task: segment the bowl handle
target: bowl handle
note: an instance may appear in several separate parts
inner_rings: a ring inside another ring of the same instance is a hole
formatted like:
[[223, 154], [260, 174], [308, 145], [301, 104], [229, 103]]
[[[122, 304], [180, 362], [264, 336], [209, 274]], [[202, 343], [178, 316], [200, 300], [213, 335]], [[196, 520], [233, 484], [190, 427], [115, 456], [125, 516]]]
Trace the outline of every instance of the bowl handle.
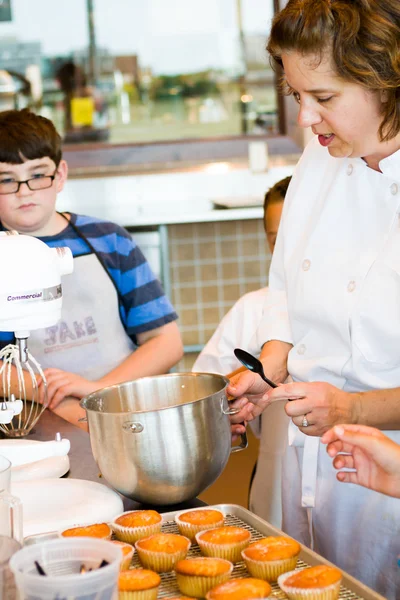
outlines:
[[247, 448], [248, 446], [248, 442], [247, 433], [245, 432], [239, 437], [241, 438], [241, 442], [239, 445], [231, 447], [231, 454], [242, 450]]
[[220, 402], [221, 410], [224, 415], [228, 415], [228, 416], [237, 414], [242, 409], [235, 408], [231, 408], [225, 409], [224, 406], [224, 402], [226, 398], [226, 396], [222, 396], [224, 397], [221, 397]]
[[139, 433], [143, 431], [144, 427], [140, 422], [126, 422], [122, 425], [122, 429], [126, 432], [131, 433]]
[[[239, 445], [231, 447], [231, 453], [234, 453], [242, 450], [247, 448], [248, 446], [248, 442], [247, 433], [245, 432], [240, 436], [241, 438], [241, 442]], [[220, 401], [221, 409], [222, 413], [229, 416], [237, 414], [240, 410], [241, 409], [231, 408], [225, 409], [224, 406], [224, 401], [227, 397], [222, 397]]]

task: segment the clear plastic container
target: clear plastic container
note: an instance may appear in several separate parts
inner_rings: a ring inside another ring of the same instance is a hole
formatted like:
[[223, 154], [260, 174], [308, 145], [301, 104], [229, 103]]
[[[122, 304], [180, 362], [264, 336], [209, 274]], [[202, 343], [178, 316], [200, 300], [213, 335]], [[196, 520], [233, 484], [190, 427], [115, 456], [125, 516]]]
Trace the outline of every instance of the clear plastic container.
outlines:
[[[119, 568], [122, 557], [122, 551], [118, 546], [107, 541], [90, 538], [73, 538], [69, 539], [59, 539], [25, 547], [14, 555], [10, 560], [10, 564], [20, 596], [20, 600], [53, 600], [57, 598], [68, 600], [111, 600], [117, 597], [117, 588]], [[35, 565], [36, 560], [45, 572], [46, 576], [40, 575]], [[109, 564], [101, 568], [97, 568], [105, 559]], [[86, 572], [80, 572], [83, 565]], [[88, 572], [90, 568], [94, 569]]]
[[0, 535], [0, 599], [6, 600], [16, 598], [16, 589], [14, 579], [14, 577], [9, 568], [9, 561], [13, 554], [17, 552], [21, 548], [21, 544], [19, 542], [12, 538]]

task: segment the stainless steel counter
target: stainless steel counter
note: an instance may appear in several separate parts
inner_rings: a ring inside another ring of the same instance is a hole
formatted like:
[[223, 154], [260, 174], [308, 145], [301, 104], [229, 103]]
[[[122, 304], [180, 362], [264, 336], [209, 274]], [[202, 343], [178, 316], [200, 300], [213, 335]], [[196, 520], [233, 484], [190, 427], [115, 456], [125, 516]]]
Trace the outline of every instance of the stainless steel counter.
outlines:
[[[29, 436], [29, 439], [41, 441], [47, 441], [53, 439], [58, 431], [61, 433], [62, 437], [70, 440], [71, 448], [69, 453], [70, 465], [70, 470], [66, 476], [77, 479], [82, 479], [99, 482], [108, 485], [106, 481], [102, 478], [91, 451], [89, 434], [61, 418], [50, 411], [46, 410]], [[188, 508], [205, 505], [206, 504], [197, 498], [178, 505], [172, 506], [157, 506], [151, 507], [161, 512]], [[143, 505], [121, 495], [124, 503], [125, 510], [144, 508], [150, 508], [151, 505]]]

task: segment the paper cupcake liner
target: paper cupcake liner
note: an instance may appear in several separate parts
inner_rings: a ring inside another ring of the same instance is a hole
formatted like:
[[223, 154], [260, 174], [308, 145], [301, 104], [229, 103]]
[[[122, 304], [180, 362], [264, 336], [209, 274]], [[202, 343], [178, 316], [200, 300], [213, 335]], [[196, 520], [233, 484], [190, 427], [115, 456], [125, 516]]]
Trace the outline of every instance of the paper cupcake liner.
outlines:
[[275, 582], [281, 574], [286, 573], [295, 569], [297, 562], [298, 556], [271, 561], [254, 560], [246, 556], [246, 551], [244, 550], [241, 555], [246, 565], [248, 571], [252, 577], [265, 580], [269, 582]]
[[133, 550], [132, 553], [125, 556], [124, 554], [124, 556], [120, 566], [120, 571], [128, 570], [131, 564], [131, 563], [133, 556]]
[[109, 524], [114, 532], [115, 536], [118, 540], [133, 544], [138, 540], [160, 532], [162, 525], [162, 517], [159, 522], [159, 523], [148, 525], [136, 527], [127, 527], [119, 524], [115, 522], [118, 518], [133, 511], [127, 511], [119, 515]]
[[250, 533], [247, 540], [239, 542], [227, 544], [218, 544], [202, 541], [200, 536], [202, 532], [196, 534], [196, 540], [203, 555], [213, 557], [222, 558], [234, 563], [238, 562], [242, 560], [241, 552], [248, 546], [251, 538]]
[[173, 553], [163, 552], [156, 552], [152, 550], [141, 549], [139, 546], [136, 546], [136, 551], [140, 561], [144, 568], [152, 570], [160, 573], [172, 571], [179, 560], [183, 560], [186, 556], [190, 547], [190, 542], [189, 539], [187, 548]]
[[286, 586], [284, 581], [297, 571], [292, 571], [278, 576], [278, 584], [281, 589], [287, 596], [291, 600], [335, 600], [339, 597], [341, 580], [323, 588], [296, 588], [292, 586]]
[[156, 600], [158, 592], [158, 585], [157, 587], [146, 590], [118, 591], [118, 600]]
[[201, 531], [224, 526], [224, 516], [221, 512], [221, 520], [215, 523], [211, 524], [202, 524], [204, 525], [189, 523], [180, 519], [180, 515], [189, 511], [184, 511], [175, 515], [175, 521], [179, 530], [180, 534], [185, 536], [189, 538], [192, 542], [196, 541], [195, 535]]
[[[131, 546], [131, 551], [127, 554], [123, 553], [123, 557], [121, 562], [120, 565], [120, 571], [124, 571], [129, 569], [134, 553], [135, 550], [133, 546]], [[130, 544], [126, 544], [127, 547]], [[122, 546], [121, 549], [122, 551]]]
[[200, 598], [204, 598], [207, 592], [214, 587], [227, 581], [228, 581], [231, 575], [232, 569], [226, 573], [213, 576], [199, 576], [176, 573], [176, 578], [178, 587], [181, 593], [188, 596]]

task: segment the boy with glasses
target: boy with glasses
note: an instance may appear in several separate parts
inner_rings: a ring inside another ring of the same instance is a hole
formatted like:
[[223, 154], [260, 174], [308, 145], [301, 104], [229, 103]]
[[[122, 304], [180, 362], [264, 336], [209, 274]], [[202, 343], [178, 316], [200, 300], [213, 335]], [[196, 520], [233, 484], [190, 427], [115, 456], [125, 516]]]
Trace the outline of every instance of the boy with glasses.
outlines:
[[[49, 408], [75, 424], [82, 413], [78, 400], [97, 389], [143, 376], [165, 373], [181, 358], [183, 349], [180, 335], [176, 322], [177, 316], [140, 250], [127, 231], [113, 223], [71, 213], [58, 213], [55, 207], [57, 195], [64, 187], [68, 171], [67, 162], [62, 159], [61, 140], [51, 121], [25, 109], [20, 111], [13, 110], [0, 113], [0, 230], [16, 230], [20, 233], [37, 237], [51, 247], [68, 246], [74, 255], [74, 272], [63, 279], [63, 305], [61, 321], [53, 326], [32, 332], [29, 339], [30, 351], [43, 367], [47, 379]], [[0, 332], [0, 348], [14, 340], [12, 332]]]

